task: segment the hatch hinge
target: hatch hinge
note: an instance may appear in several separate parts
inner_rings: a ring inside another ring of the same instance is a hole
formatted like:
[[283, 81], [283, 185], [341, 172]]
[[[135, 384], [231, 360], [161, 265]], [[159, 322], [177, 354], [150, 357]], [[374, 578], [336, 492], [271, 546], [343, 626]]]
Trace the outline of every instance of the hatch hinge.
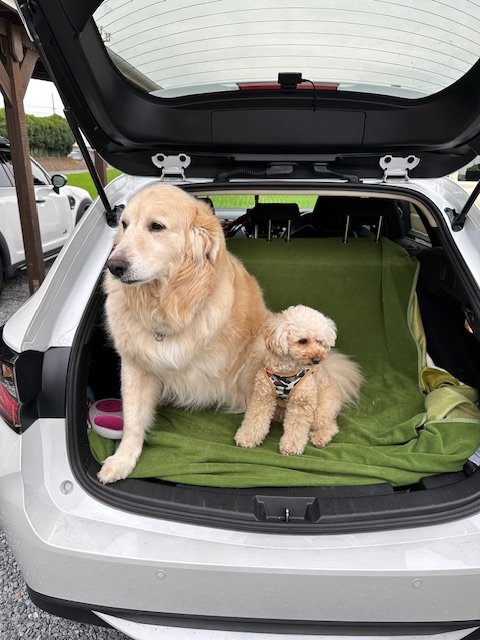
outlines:
[[379, 162], [380, 166], [384, 171], [383, 182], [386, 182], [389, 178], [402, 179], [407, 182], [409, 181], [408, 172], [419, 165], [420, 159], [414, 155], [410, 155], [406, 157], [398, 157], [390, 155], [381, 157]]
[[158, 168], [161, 169], [160, 179], [185, 179], [185, 171], [191, 162], [191, 158], [187, 155], [183, 153], [175, 156], [159, 153], [154, 155], [151, 159], [153, 164]]

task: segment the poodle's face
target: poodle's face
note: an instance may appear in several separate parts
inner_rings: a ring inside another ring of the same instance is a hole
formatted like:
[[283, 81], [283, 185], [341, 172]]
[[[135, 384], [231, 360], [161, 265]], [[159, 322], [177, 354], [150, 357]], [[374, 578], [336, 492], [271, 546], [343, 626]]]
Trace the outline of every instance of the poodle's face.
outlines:
[[335, 343], [336, 337], [336, 325], [332, 320], [314, 309], [301, 305], [297, 305], [271, 317], [267, 322], [265, 334], [265, 341], [268, 350], [278, 357], [289, 359], [302, 366], [308, 366], [317, 364], [324, 360]]

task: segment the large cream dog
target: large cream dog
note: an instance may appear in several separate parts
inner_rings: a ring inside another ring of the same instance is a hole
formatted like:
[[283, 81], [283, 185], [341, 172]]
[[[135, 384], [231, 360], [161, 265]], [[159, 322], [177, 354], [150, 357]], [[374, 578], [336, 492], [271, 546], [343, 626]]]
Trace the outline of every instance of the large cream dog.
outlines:
[[227, 250], [221, 225], [208, 206], [172, 185], [156, 184], [145, 189], [134, 196], [122, 214], [113, 252], [108, 260], [105, 281], [107, 323], [116, 348], [121, 357], [121, 387], [124, 415], [124, 433], [116, 453], [106, 459], [98, 475], [101, 483], [110, 483], [127, 477], [134, 468], [141, 452], [144, 438], [153, 420], [156, 405], [163, 403], [192, 408], [215, 406], [231, 411], [243, 411], [252, 391], [254, 378], [263, 356], [261, 329], [267, 314], [261, 291], [256, 281]]

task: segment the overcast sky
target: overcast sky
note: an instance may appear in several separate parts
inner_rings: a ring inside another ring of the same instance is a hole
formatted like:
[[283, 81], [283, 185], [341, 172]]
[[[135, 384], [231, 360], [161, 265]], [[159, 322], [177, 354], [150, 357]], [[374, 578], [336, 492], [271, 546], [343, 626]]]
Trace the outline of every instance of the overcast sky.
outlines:
[[[24, 101], [25, 113], [40, 116], [48, 116], [56, 113], [63, 116], [63, 105], [55, 86], [52, 82], [37, 80], [30, 80]], [[3, 98], [0, 93], [0, 103], [3, 108], [4, 105]]]

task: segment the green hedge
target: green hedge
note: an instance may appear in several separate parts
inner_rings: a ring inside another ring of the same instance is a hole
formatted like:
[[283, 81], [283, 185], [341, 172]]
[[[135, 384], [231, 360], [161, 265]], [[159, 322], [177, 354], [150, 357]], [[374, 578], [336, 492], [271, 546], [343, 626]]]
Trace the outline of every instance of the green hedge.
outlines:
[[[39, 117], [31, 115], [26, 115], [26, 121], [31, 153], [38, 156], [66, 156], [71, 152], [74, 141], [74, 137], [66, 120], [62, 117], [58, 115], [53, 115], [45, 117]], [[5, 109], [0, 109], [0, 135], [8, 138], [5, 115]]]

